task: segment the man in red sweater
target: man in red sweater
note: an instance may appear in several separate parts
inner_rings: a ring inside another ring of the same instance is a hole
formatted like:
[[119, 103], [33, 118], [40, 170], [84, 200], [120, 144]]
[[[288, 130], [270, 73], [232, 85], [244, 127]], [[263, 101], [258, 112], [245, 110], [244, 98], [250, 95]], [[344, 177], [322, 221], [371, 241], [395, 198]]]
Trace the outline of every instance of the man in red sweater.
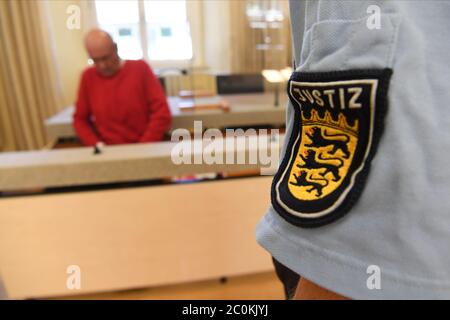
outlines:
[[96, 66], [88, 68], [83, 72], [79, 88], [74, 117], [74, 127], [83, 144], [90, 146], [101, 144], [118, 144], [161, 141], [164, 134], [171, 126], [171, 116], [165, 95], [158, 80], [147, 63], [142, 60], [134, 61], [130, 60], [122, 61], [118, 55], [117, 46], [113, 41], [109, 34], [101, 30], [95, 29], [88, 33], [85, 40], [86, 50]]

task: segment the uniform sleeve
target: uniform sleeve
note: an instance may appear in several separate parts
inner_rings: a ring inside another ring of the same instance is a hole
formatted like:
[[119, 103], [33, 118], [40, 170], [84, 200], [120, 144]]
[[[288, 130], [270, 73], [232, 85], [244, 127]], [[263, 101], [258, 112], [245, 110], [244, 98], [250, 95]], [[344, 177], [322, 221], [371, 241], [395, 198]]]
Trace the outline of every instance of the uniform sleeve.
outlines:
[[93, 126], [91, 119], [91, 109], [89, 103], [87, 88], [88, 86], [87, 75], [85, 71], [81, 78], [76, 105], [76, 109], [74, 115], [74, 128], [78, 136], [83, 144], [89, 146], [94, 146], [100, 139], [95, 132]]
[[147, 142], [162, 141], [165, 132], [168, 131], [171, 125], [171, 115], [165, 94], [158, 80], [147, 63], [143, 63], [144, 72], [145, 92], [147, 108], [149, 109], [149, 119], [146, 130], [140, 139], [140, 142]]

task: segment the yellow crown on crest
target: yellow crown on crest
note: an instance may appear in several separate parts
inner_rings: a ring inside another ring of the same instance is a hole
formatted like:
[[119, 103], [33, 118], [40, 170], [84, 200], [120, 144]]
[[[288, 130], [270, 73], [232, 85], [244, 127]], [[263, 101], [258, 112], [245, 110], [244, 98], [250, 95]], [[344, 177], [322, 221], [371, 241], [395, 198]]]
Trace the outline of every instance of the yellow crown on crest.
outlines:
[[325, 125], [332, 128], [344, 131], [357, 137], [358, 131], [358, 120], [355, 120], [354, 125], [350, 126], [347, 121], [345, 116], [340, 112], [337, 121], [333, 120], [331, 114], [326, 110], [324, 117], [320, 117], [316, 110], [312, 110], [309, 118], [303, 116], [303, 124], [308, 125], [316, 124], [319, 125]]

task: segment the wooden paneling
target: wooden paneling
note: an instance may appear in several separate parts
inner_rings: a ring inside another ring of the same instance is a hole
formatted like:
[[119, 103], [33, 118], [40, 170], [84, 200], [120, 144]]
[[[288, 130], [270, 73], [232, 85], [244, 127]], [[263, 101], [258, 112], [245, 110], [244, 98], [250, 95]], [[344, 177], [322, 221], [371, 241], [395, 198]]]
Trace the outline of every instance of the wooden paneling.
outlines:
[[[192, 184], [136, 188], [13, 198], [0, 200], [0, 273], [9, 296], [14, 298], [59, 296], [163, 285], [263, 272], [272, 270], [271, 258], [255, 241], [255, 226], [268, 207], [271, 177], [254, 177]], [[78, 265], [81, 269], [81, 290], [70, 290], [66, 288], [67, 275], [66, 270], [69, 265]]]
[[168, 75], [164, 76], [166, 93], [167, 96], [178, 96], [180, 90], [202, 90], [209, 91], [214, 96], [217, 92], [215, 75], [210, 74], [196, 73], [186, 75]]

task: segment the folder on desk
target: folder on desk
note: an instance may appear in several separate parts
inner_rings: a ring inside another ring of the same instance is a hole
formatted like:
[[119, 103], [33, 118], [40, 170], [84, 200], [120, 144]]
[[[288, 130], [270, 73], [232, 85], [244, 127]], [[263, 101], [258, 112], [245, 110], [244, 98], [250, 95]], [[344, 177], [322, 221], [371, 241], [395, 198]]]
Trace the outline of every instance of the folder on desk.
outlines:
[[217, 109], [227, 112], [229, 109], [229, 105], [223, 98], [215, 96], [217, 97], [205, 97], [193, 99], [184, 99], [178, 102], [178, 107], [180, 111], [191, 111], [200, 110]]

